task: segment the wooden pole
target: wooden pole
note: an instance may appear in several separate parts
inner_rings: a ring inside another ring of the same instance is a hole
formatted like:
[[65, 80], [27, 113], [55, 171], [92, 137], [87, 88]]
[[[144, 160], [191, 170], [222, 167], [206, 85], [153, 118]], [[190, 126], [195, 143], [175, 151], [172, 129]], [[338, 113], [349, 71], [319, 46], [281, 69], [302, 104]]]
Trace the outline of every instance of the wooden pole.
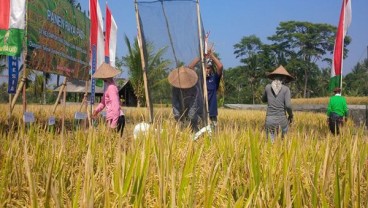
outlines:
[[[89, 82], [87, 81], [86, 80], [85, 91], [84, 96], [82, 100], [81, 107], [80, 105], [79, 111], [82, 112], [82, 109], [84, 106], [87, 114], [88, 123], [91, 124], [90, 118], [88, 109], [88, 105], [87, 101], [88, 91]], [[86, 127], [86, 122], [84, 122], [84, 127]]]
[[[12, 115], [12, 111], [14, 110], [15, 103], [16, 105], [17, 98], [18, 98], [20, 94], [23, 89], [23, 85], [24, 87], [26, 80], [26, 78], [23, 72], [23, 75], [21, 79], [20, 83], [14, 96], [12, 99], [11, 106], [11, 113]], [[25, 70], [25, 69], [26, 68], [22, 69]]]
[[84, 97], [83, 97], [81, 105], [79, 109], [80, 113], [82, 110], [83, 106], [87, 106], [87, 101], [88, 91], [88, 87], [89, 83], [90, 82], [86, 81], [85, 90]]
[[27, 111], [27, 107], [26, 92], [26, 86], [24, 83], [22, 90], [22, 96], [23, 110], [23, 114]]
[[11, 104], [12, 102], [12, 94], [9, 94], [9, 107], [8, 122], [10, 128], [11, 120], [12, 112], [11, 114], [12, 110]]
[[58, 96], [54, 105], [52, 113], [54, 115], [56, 111], [56, 109], [60, 100], [62, 93], [64, 90], [66, 86], [67, 82], [67, 78], [65, 77], [63, 84], [62, 84], [60, 89], [59, 90]]
[[203, 92], [205, 108], [205, 117], [204, 121], [206, 121], [205, 126], [207, 126], [210, 122], [209, 112], [208, 107], [208, 96], [207, 89], [206, 76], [205, 59], [204, 54], [204, 50], [203, 46], [204, 46], [203, 40], [203, 36], [201, 24], [201, 18], [200, 13], [199, 0], [197, 0], [197, 14], [198, 30], [199, 36], [200, 50], [200, 54], [203, 79]]
[[65, 117], [66, 101], [66, 82], [67, 78], [65, 78], [64, 83], [63, 82], [64, 87], [62, 91], [63, 93], [63, 106], [62, 121], [62, 127], [61, 132], [62, 130], [62, 134], [64, 137], [65, 125]]
[[153, 123], [153, 106], [151, 105], [151, 101], [150, 92], [148, 87], [147, 68], [147, 62], [144, 51], [143, 47], [145, 47], [145, 43], [142, 36], [140, 20], [139, 12], [138, 7], [137, 0], [135, 0], [135, 9], [137, 25], [138, 35], [138, 40], [140, 51], [141, 58], [141, 62], [143, 73], [143, 77], [145, 90], [146, 102], [147, 108], [149, 112], [149, 123]]

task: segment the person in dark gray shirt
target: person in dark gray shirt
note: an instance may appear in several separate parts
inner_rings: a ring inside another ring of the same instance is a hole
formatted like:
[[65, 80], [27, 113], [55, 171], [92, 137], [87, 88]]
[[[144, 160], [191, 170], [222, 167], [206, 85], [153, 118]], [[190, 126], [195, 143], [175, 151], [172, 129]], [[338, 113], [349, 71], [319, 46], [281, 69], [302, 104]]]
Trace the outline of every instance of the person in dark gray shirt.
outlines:
[[172, 86], [172, 103], [173, 113], [174, 117], [177, 122], [182, 123], [189, 121], [190, 127], [194, 133], [199, 131], [199, 118], [203, 118], [203, 110], [202, 112], [203, 104], [203, 96], [201, 93], [200, 82], [199, 84], [198, 76], [194, 68], [200, 59], [196, 57], [187, 67], [183, 66], [177, 68], [171, 71], [168, 77], [168, 81]]
[[[281, 127], [282, 137], [287, 133], [288, 129], [289, 123], [291, 124], [293, 120], [293, 115], [291, 103], [291, 97], [290, 88], [283, 84], [289, 82], [294, 79], [286, 70], [283, 66], [279, 66], [276, 70], [267, 75], [273, 81], [266, 86], [262, 99], [263, 102], [267, 102], [267, 109], [265, 125], [266, 132], [268, 140], [269, 135], [272, 142], [274, 142], [275, 136]], [[288, 118], [286, 115], [287, 112]]]

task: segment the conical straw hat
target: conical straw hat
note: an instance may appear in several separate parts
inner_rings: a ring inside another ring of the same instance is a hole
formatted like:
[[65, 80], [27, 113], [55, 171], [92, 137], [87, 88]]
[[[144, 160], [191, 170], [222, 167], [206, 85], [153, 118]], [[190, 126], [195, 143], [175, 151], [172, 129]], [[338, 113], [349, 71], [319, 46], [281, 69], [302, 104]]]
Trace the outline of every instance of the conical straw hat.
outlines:
[[281, 75], [287, 78], [289, 82], [294, 80], [294, 77], [289, 74], [285, 68], [281, 65], [279, 67], [272, 72], [267, 75], [268, 78], [273, 79], [277, 76], [280, 75]]
[[193, 87], [197, 82], [198, 78], [198, 77], [195, 71], [192, 69], [185, 67], [182, 66], [171, 71], [168, 77], [168, 80], [171, 85], [178, 88], [185, 89]]
[[93, 78], [98, 78], [103, 79], [115, 77], [117, 75], [121, 73], [121, 71], [117, 69], [106, 63], [104, 63], [100, 65], [100, 66], [93, 75]]

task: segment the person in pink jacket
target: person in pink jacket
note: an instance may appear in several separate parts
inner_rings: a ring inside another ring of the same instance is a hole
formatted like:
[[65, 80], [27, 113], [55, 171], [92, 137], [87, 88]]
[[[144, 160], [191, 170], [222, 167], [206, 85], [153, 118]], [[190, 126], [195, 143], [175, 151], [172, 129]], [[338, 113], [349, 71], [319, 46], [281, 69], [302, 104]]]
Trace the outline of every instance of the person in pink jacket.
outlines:
[[115, 129], [122, 135], [124, 129], [125, 123], [125, 117], [120, 107], [120, 102], [119, 91], [113, 79], [114, 76], [120, 74], [120, 71], [109, 65], [110, 64], [103, 63], [96, 71], [93, 75], [94, 78], [98, 78], [103, 80], [105, 85], [105, 91], [101, 100], [101, 101], [93, 112], [92, 117], [96, 117], [105, 107], [106, 109], [106, 120], [107, 124], [111, 129]]

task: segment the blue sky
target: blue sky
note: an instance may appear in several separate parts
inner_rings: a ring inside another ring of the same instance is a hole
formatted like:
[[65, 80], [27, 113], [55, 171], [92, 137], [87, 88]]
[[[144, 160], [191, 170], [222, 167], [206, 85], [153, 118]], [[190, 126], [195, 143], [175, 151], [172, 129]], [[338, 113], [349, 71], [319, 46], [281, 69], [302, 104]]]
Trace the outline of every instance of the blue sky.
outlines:
[[[314, 23], [325, 23], [337, 26], [342, 2], [341, 0], [246, 0], [200, 0], [200, 8], [205, 29], [211, 32], [210, 41], [215, 43], [215, 50], [220, 56], [225, 68], [234, 67], [240, 65], [239, 59], [235, 58], [233, 45], [239, 42], [243, 36], [255, 35], [259, 37], [264, 43], [268, 43], [267, 38], [275, 33], [277, 27], [281, 21], [306, 21]], [[348, 31], [348, 35], [352, 37], [352, 42], [348, 47], [349, 51], [348, 58], [344, 60], [343, 74], [349, 73], [356, 63], [367, 57], [368, 37], [368, 0], [352, 0], [352, 22]], [[121, 57], [127, 53], [126, 47], [124, 41], [125, 34], [132, 40], [136, 35], [137, 31], [134, 6], [134, 0], [108, 0], [107, 2], [118, 25], [118, 33], [117, 56]], [[82, 6], [82, 10], [88, 10], [88, 0], [80, 0]], [[104, 16], [105, 10], [105, 1], [100, 1], [101, 10]]]

